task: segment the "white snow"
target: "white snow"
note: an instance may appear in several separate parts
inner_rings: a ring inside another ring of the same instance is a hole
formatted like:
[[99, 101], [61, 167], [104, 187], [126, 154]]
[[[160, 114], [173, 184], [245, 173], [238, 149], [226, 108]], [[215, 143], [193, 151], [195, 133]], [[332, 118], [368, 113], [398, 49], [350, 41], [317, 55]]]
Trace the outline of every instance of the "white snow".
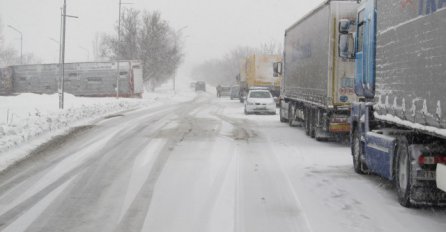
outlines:
[[439, 136], [446, 137], [446, 129], [439, 128], [430, 126], [427, 126], [405, 120], [403, 120], [400, 118], [391, 114], [381, 115], [375, 112], [374, 116], [378, 119], [385, 121], [394, 123], [411, 128], [423, 131], [434, 134]]

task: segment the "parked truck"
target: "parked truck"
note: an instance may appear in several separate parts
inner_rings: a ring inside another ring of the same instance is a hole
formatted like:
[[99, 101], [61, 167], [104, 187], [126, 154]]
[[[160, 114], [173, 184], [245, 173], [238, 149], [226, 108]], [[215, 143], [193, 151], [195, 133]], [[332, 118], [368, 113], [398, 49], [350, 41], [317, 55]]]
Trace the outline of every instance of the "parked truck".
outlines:
[[280, 78], [274, 76], [272, 69], [274, 63], [281, 62], [282, 58], [280, 55], [251, 55], [241, 62], [240, 67], [240, 73], [238, 77], [240, 86], [240, 100], [243, 101], [243, 97], [246, 96], [250, 88], [257, 87], [263, 87], [268, 88], [274, 97], [279, 97], [280, 93]]
[[[131, 61], [120, 61], [119, 74], [119, 80], [118, 78], [117, 62], [90, 62], [66, 63], [64, 67], [65, 72], [64, 79], [64, 88], [65, 92], [78, 96], [105, 97], [116, 96], [119, 88], [119, 96], [124, 97], [142, 97], [143, 89], [143, 70], [141, 61], [133, 60]], [[62, 69], [60, 64], [34, 64], [30, 65], [19, 65], [9, 66], [0, 70], [0, 94], [16, 94], [25, 93], [48, 94], [57, 93], [62, 73]], [[120, 85], [117, 87], [118, 80]]]
[[[358, 99], [352, 104], [351, 121], [351, 147], [354, 170], [358, 173], [373, 173], [394, 182], [400, 204], [406, 207], [423, 204], [446, 205], [446, 176], [444, 164], [446, 163], [446, 50], [446, 2], [434, 0], [405, 1], [395, 0], [363, 0], [354, 21], [349, 18], [340, 21], [339, 26], [342, 33], [339, 46], [341, 56], [346, 59], [354, 58], [356, 62], [354, 89]], [[356, 28], [357, 33], [348, 32], [349, 27]]]
[[338, 40], [340, 36], [337, 23], [342, 17], [354, 20], [358, 5], [357, 0], [343, 1], [327, 0], [285, 31], [284, 59], [283, 64], [274, 64], [275, 75], [283, 75], [283, 80], [281, 85], [280, 108], [280, 122], [288, 122], [291, 127], [299, 123], [305, 127], [306, 134], [318, 140], [324, 140], [338, 138], [348, 138], [350, 127], [348, 120], [350, 112], [351, 103], [355, 101], [356, 97], [353, 91], [354, 65], [354, 60], [339, 58], [338, 53]]

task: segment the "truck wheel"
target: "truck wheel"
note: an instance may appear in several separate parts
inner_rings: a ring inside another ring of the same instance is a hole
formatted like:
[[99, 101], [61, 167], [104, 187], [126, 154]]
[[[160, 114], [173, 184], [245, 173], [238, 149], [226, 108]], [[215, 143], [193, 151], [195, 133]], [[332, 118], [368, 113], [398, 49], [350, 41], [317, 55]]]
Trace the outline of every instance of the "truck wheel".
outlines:
[[310, 136], [311, 138], [315, 138], [315, 134], [316, 120], [316, 110], [310, 110], [311, 114], [310, 115], [309, 121], [310, 125], [308, 126], [310, 126], [309, 130]]
[[282, 115], [283, 110], [281, 106], [280, 107], [279, 113], [280, 115], [280, 122], [284, 123], [288, 121], [287, 119], [282, 116], [283, 114]]
[[311, 118], [309, 111], [309, 109], [307, 108], [304, 109], [305, 127], [305, 132], [307, 136], [310, 136], [310, 116]]
[[294, 108], [291, 103], [290, 105], [289, 103], [288, 112], [288, 119], [289, 117], [288, 122], [290, 127], [293, 127], [294, 117], [295, 119], [294, 112]]
[[408, 144], [407, 139], [403, 138], [398, 140], [396, 158], [395, 167], [396, 165], [395, 174], [395, 183], [397, 191], [398, 199], [400, 204], [405, 207], [411, 207], [410, 196], [412, 187], [411, 178], [411, 163], [410, 156], [408, 148]]
[[352, 141], [351, 146], [353, 161], [354, 171], [359, 174], [363, 174], [367, 173], [368, 169], [366, 164], [362, 162], [363, 157], [364, 153], [364, 145], [361, 141], [361, 135], [359, 129], [355, 128], [354, 129], [352, 133]]

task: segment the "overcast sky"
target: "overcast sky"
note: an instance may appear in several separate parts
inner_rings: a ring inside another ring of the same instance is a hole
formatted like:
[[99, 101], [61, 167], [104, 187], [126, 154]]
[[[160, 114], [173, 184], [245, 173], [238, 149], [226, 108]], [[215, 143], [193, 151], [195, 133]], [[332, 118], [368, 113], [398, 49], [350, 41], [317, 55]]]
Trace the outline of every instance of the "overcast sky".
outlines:
[[[145, 10], [161, 12], [161, 16], [170, 23], [173, 28], [178, 29], [185, 27], [182, 31], [185, 38], [186, 59], [182, 69], [185, 74], [191, 67], [209, 59], [218, 58], [237, 46], [258, 46], [262, 43], [272, 41], [282, 42], [285, 29], [325, 0], [122, 0], [134, 4], [122, 6]], [[6, 26], [10, 24], [23, 32], [24, 40], [23, 48], [25, 53], [33, 53], [47, 63], [57, 62], [58, 56], [58, 44], [49, 38], [59, 40], [60, 18], [60, 9], [64, 0], [0, 0], [0, 16], [7, 45], [20, 50], [20, 43], [18, 34]], [[66, 58], [67, 62], [85, 61], [88, 57], [93, 60], [93, 41], [96, 33], [114, 33], [113, 28], [118, 18], [118, 0], [67, 0], [67, 14], [80, 17], [77, 19], [67, 19], [67, 41]]]

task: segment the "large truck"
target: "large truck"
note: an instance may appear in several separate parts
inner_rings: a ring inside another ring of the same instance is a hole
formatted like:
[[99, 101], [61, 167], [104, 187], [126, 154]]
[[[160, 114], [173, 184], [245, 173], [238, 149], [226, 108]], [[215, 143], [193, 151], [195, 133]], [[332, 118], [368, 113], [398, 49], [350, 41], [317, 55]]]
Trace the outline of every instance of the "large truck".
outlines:
[[[130, 61], [119, 61], [119, 80], [118, 75], [117, 62], [92, 62], [66, 63], [64, 66], [64, 91], [77, 96], [108, 97], [116, 96], [119, 89], [119, 97], [141, 97], [143, 92], [143, 70], [141, 61], [132, 60]], [[0, 94], [16, 94], [25, 93], [48, 94], [57, 93], [62, 73], [62, 69], [60, 64], [35, 64], [31, 65], [19, 65], [9, 66], [0, 70]]]
[[348, 138], [350, 127], [348, 120], [350, 112], [351, 103], [355, 101], [356, 97], [353, 91], [354, 60], [339, 58], [337, 49], [340, 33], [337, 26], [339, 19], [349, 18], [354, 21], [358, 5], [357, 1], [353, 0], [346, 1], [328, 0], [323, 3], [286, 30], [284, 45], [284, 58], [283, 65], [279, 63], [274, 66], [275, 75], [283, 75], [283, 80], [281, 85], [280, 108], [280, 122], [288, 122], [290, 126], [301, 125], [305, 127], [306, 134], [318, 140], [328, 140], [340, 138]]
[[[394, 182], [400, 205], [407, 207], [423, 204], [434, 205], [446, 205], [446, 174], [443, 166], [446, 162], [446, 79], [446, 2], [434, 0], [405, 1], [395, 0], [364, 0], [358, 10], [355, 21], [348, 18], [338, 23], [342, 33], [339, 46], [341, 56], [347, 59], [354, 58], [356, 62], [354, 89], [358, 99], [352, 104], [351, 120], [351, 147], [354, 170], [358, 173], [373, 173]], [[349, 27], [356, 28], [357, 33], [348, 32]]]
[[240, 73], [238, 77], [240, 85], [240, 100], [243, 101], [243, 97], [246, 96], [250, 88], [257, 87], [261, 87], [268, 88], [274, 97], [279, 97], [280, 93], [280, 79], [274, 76], [272, 68], [274, 63], [281, 62], [282, 58], [280, 55], [251, 55], [241, 62], [240, 67]]

